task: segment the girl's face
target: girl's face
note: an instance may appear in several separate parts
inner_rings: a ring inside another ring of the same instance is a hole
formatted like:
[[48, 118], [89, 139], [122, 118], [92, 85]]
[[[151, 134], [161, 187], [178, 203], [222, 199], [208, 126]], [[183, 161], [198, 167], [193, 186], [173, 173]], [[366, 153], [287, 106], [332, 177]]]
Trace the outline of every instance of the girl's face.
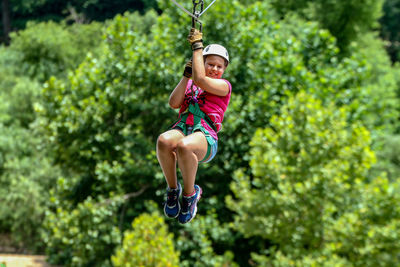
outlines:
[[219, 56], [215, 55], [209, 55], [206, 57], [205, 64], [205, 75], [211, 78], [220, 79], [222, 76], [226, 68], [225, 63], [225, 59]]

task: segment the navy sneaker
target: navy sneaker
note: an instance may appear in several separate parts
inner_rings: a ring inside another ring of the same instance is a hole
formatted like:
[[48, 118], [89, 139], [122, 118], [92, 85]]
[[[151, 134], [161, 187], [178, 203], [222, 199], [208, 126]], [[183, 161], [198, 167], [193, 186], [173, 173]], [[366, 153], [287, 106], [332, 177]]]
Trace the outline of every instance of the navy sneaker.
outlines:
[[171, 218], [175, 218], [179, 215], [181, 208], [179, 201], [179, 198], [182, 193], [182, 189], [180, 184], [178, 182], [178, 188], [174, 189], [167, 188], [167, 199], [165, 203], [164, 204], [164, 213], [167, 217]]
[[195, 190], [195, 194], [191, 197], [187, 197], [183, 196], [182, 201], [182, 208], [178, 218], [178, 221], [183, 224], [190, 222], [195, 216], [197, 212], [197, 202], [201, 199], [202, 189], [197, 185], [194, 186]]

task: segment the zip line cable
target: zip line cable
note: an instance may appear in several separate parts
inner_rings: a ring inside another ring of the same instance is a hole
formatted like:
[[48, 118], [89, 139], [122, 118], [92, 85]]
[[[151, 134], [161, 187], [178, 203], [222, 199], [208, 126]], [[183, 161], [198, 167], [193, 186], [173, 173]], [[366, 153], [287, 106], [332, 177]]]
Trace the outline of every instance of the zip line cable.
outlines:
[[203, 13], [206, 13], [204, 12], [208, 10], [207, 9], [211, 7], [211, 5], [213, 5], [216, 0], [212, 0], [214, 1], [205, 9], [199, 14], [199, 18]]
[[[199, 17], [203, 15], [215, 2], [217, 0], [213, 0], [205, 9], [200, 11], [200, 12], [196, 14], [196, 12], [192, 13], [185, 8], [183, 6], [176, 2], [176, 0], [171, 0], [175, 5], [194, 19], [195, 21], [200, 23], [201, 25], [202, 23], [199, 19]], [[196, 5], [199, 3], [203, 4], [203, 1], [200, 1], [196, 2], [196, 0], [193, 0], [193, 4]]]
[[192, 18], [201, 23], [201, 21], [192, 13], [186, 9], [181, 5], [174, 0], [171, 0], [174, 4], [178, 6], [179, 8], [192, 17]]

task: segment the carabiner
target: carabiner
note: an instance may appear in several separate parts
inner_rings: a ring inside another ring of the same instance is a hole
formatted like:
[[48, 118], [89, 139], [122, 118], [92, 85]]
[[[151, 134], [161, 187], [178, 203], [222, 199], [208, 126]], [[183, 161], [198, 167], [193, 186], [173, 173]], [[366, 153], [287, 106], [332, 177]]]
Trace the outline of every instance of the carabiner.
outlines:
[[[193, 16], [195, 17], [192, 17], [192, 28], [195, 28], [196, 24], [196, 21], [199, 25], [199, 31], [202, 32], [202, 24], [198, 19], [203, 11], [204, 7], [204, 1], [202, 0], [193, 0]], [[200, 5], [200, 10], [197, 10], [197, 6]], [[196, 17], [197, 19], [193, 18]]]

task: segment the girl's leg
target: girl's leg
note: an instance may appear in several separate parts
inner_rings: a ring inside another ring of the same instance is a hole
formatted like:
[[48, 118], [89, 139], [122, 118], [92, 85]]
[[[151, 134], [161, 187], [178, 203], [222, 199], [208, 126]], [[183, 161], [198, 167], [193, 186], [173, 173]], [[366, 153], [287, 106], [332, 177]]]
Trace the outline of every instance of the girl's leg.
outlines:
[[208, 145], [206, 137], [203, 133], [198, 131], [192, 134], [181, 139], [177, 146], [176, 150], [178, 161], [178, 165], [181, 171], [183, 179], [184, 187], [184, 195], [190, 195], [195, 191], [194, 187], [197, 170], [198, 166], [198, 162], [204, 158], [207, 152]]
[[177, 183], [176, 164], [176, 152], [177, 144], [184, 138], [184, 134], [178, 130], [170, 130], [160, 135], [157, 141], [157, 157], [160, 165], [162, 169], [167, 182], [168, 186], [173, 189], [178, 187]]

